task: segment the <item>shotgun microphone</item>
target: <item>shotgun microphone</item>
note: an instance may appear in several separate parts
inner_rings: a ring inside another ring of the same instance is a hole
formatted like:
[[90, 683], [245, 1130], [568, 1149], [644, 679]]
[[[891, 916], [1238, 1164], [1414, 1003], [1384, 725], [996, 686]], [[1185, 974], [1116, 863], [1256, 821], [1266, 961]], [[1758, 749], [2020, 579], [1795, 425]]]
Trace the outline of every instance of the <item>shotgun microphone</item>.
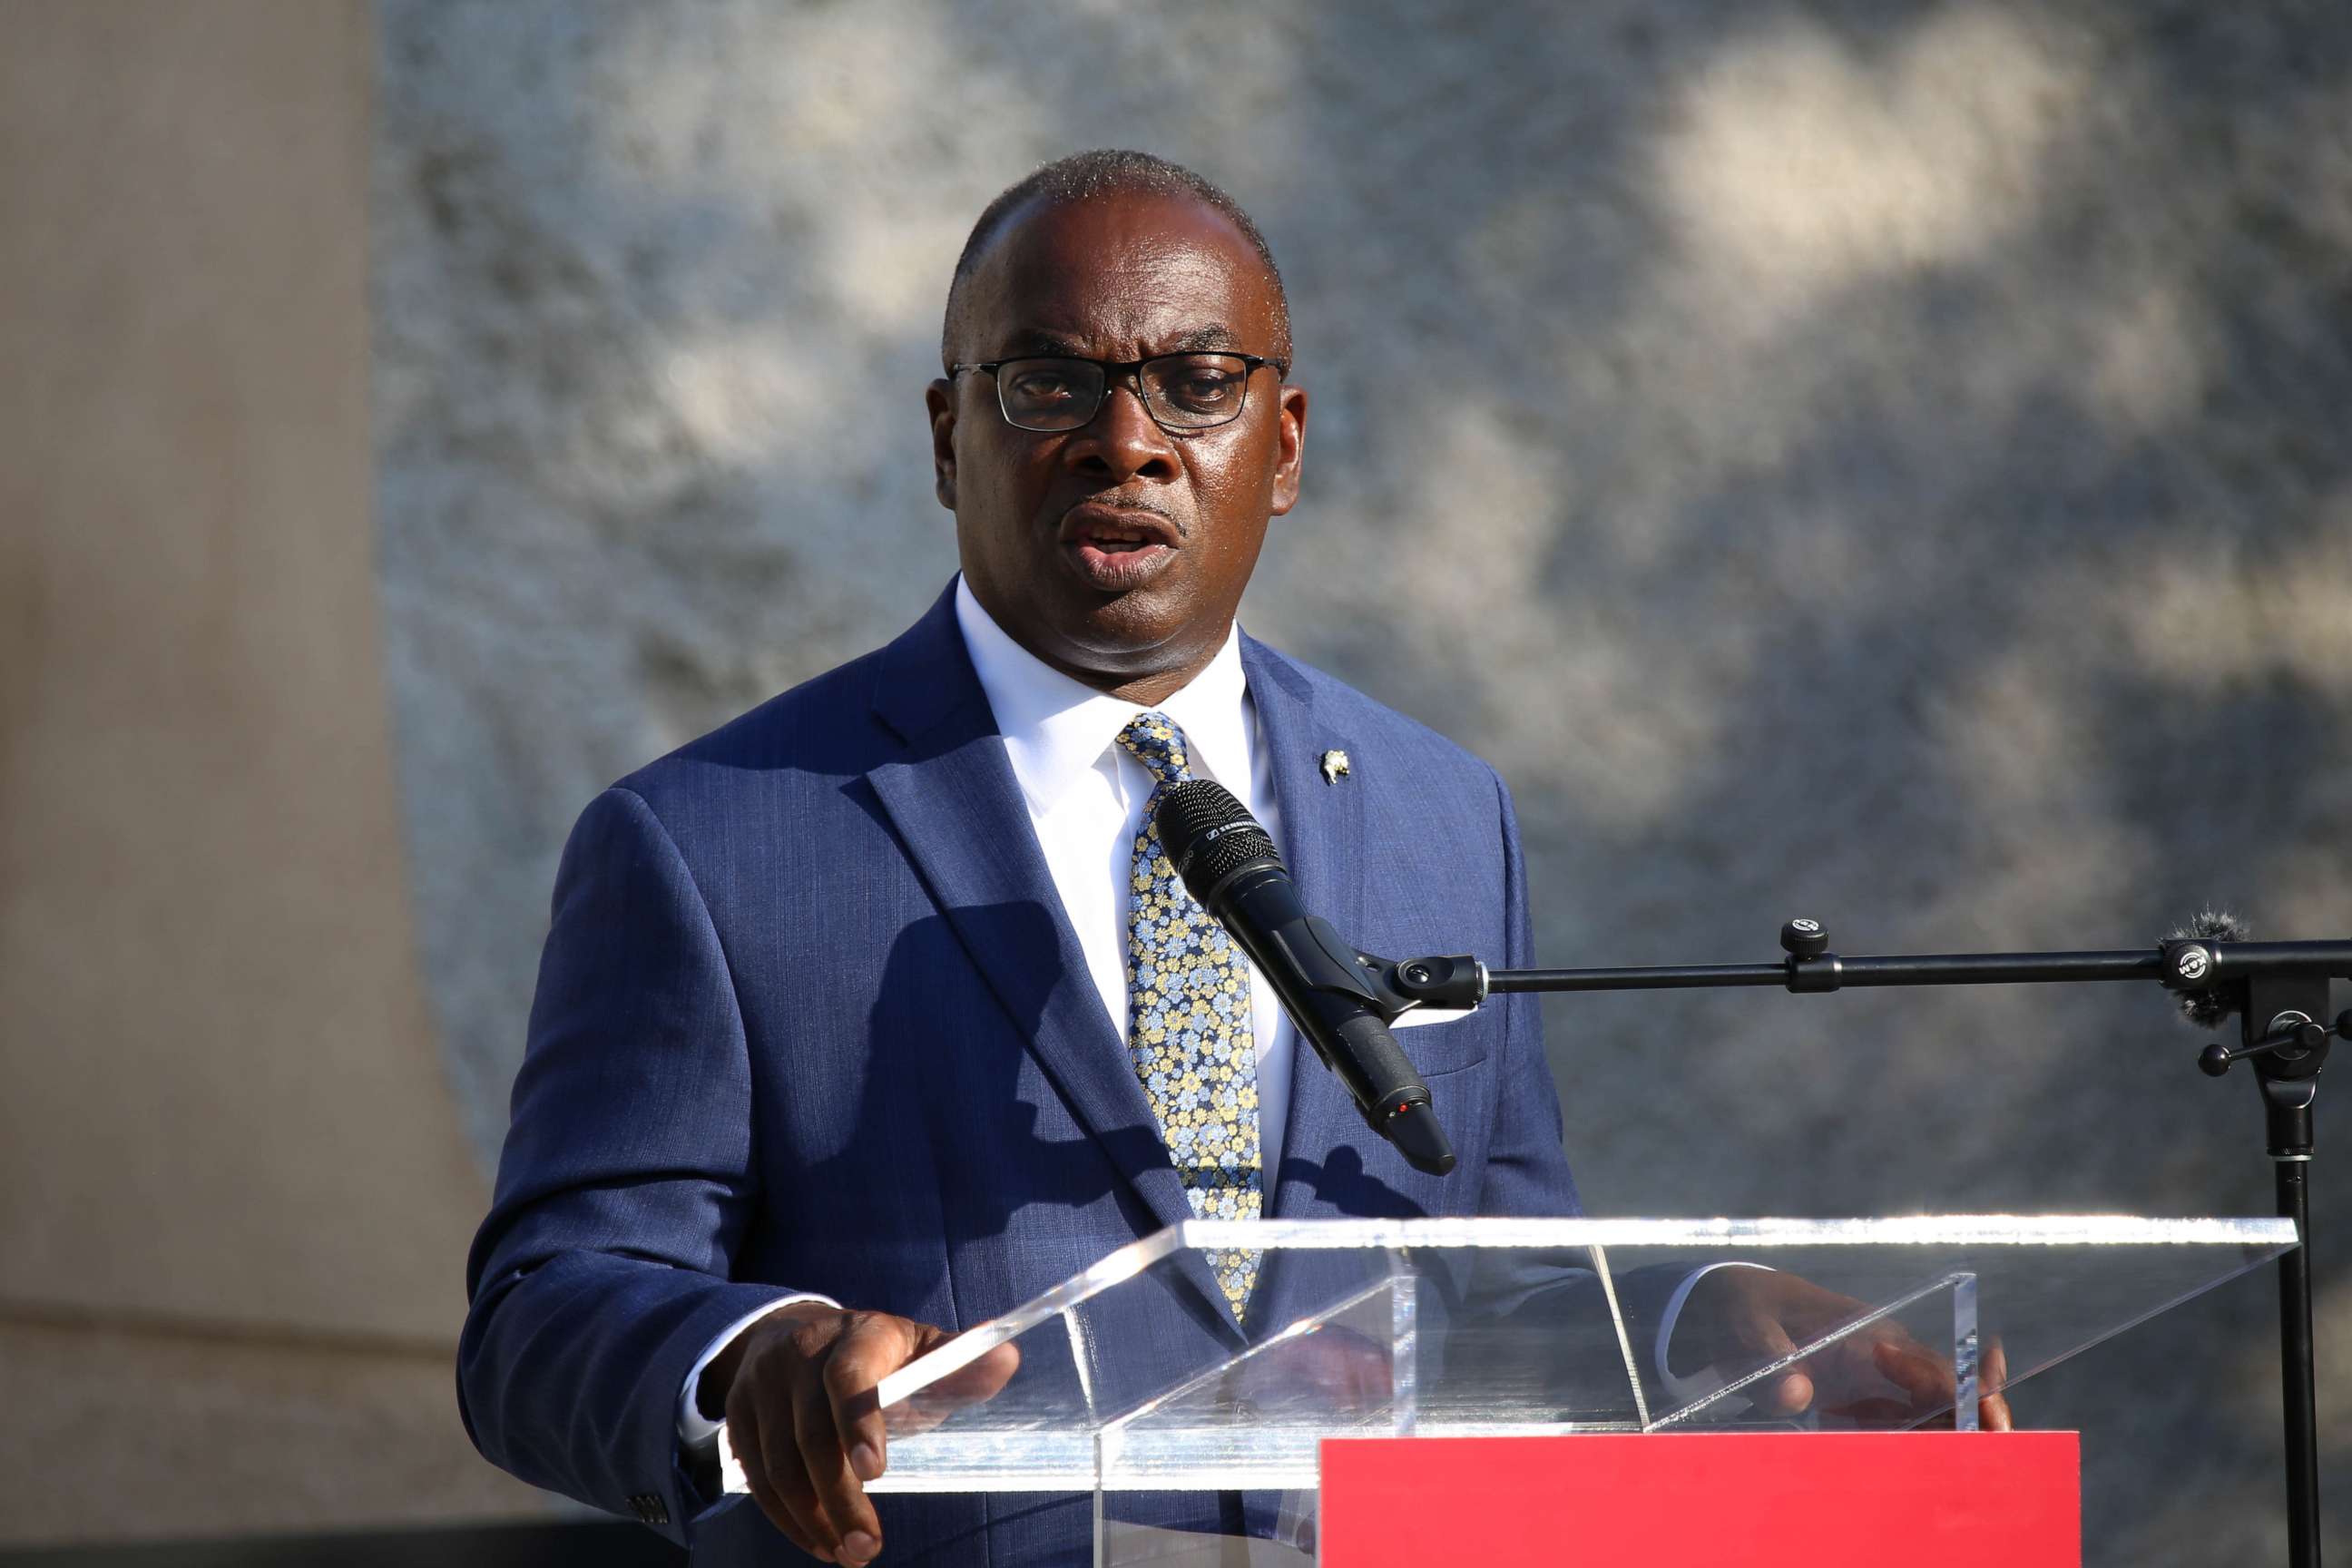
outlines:
[[1391, 1143], [1413, 1168], [1440, 1176], [1454, 1168], [1456, 1158], [1432, 1108], [1429, 1091], [1387, 1027], [1381, 1000], [1362, 973], [1359, 956], [1326, 921], [1305, 911], [1286, 868], [1262, 826], [1228, 790], [1213, 780], [1194, 779], [1167, 789], [1153, 815], [1160, 843], [1190, 891], [1240, 946], [1271, 984], [1294, 1026], [1346, 1086], [1369, 1125]]

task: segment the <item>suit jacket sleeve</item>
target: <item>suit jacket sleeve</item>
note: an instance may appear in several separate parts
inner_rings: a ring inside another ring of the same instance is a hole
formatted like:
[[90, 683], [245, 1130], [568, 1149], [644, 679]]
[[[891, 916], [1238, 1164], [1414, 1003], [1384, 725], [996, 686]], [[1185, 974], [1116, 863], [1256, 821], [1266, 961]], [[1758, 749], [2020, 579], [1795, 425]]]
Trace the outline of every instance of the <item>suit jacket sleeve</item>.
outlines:
[[[1581, 1213], [1564, 1149], [1564, 1129], [1558, 1094], [1544, 1047], [1538, 996], [1513, 993], [1487, 1005], [1502, 1006], [1506, 1015], [1495, 1125], [1476, 1213], [1492, 1215], [1560, 1216]], [[1525, 967], [1534, 962], [1526, 875], [1515, 812], [1508, 789], [1496, 775], [1494, 780], [1505, 858], [1506, 946], [1502, 967]]]
[[795, 1294], [778, 1286], [730, 1283], [730, 1262], [754, 1202], [749, 1055], [728, 961], [685, 860], [644, 798], [614, 788], [583, 812], [565, 848], [493, 1205], [468, 1258], [470, 1307], [458, 1353], [458, 1398], [469, 1434], [486, 1458], [526, 1480], [652, 1524], [683, 1543], [688, 1521], [709, 1502], [680, 1462], [676, 1426], [680, 1382], [713, 1338], [761, 1303]]

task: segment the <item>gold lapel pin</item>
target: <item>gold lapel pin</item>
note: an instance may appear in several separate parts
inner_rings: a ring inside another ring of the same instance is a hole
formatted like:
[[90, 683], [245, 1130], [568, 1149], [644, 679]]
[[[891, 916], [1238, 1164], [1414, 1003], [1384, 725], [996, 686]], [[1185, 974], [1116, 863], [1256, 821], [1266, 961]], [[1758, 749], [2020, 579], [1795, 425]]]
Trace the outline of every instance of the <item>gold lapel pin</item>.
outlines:
[[1349, 776], [1350, 765], [1349, 754], [1343, 750], [1334, 749], [1324, 752], [1320, 758], [1321, 771], [1327, 784], [1336, 783], [1339, 779]]

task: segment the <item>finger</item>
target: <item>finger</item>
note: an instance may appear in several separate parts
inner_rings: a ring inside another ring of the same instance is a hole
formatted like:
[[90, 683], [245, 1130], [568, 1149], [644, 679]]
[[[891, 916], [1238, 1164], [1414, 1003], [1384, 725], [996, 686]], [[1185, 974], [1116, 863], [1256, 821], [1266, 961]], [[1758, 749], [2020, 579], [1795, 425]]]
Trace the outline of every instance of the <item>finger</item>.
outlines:
[[[962, 1409], [993, 1397], [1004, 1388], [1022, 1363], [1018, 1344], [1008, 1342], [993, 1347], [968, 1363], [884, 1413], [885, 1431], [905, 1436], [929, 1431]], [[887, 1467], [887, 1447], [880, 1457]]]
[[787, 1413], [773, 1421], [767, 1474], [782, 1509], [811, 1544], [807, 1549], [824, 1562], [841, 1562], [840, 1537], [822, 1508], [797, 1436], [795, 1421]]
[[[1707, 1275], [1707, 1283], [1723, 1282], [1715, 1299], [1713, 1321], [1705, 1329], [1716, 1373], [1734, 1382], [1766, 1365], [1791, 1357], [1797, 1349], [1788, 1324], [1811, 1324], [1824, 1293], [1782, 1273], [1730, 1268]], [[1811, 1406], [1818, 1394], [1814, 1366], [1809, 1361], [1796, 1363], [1748, 1385], [1742, 1393], [1754, 1408], [1766, 1415], [1794, 1415]]]
[[1801, 1414], [1812, 1405], [1816, 1392], [1813, 1381], [1806, 1372], [1792, 1368], [1759, 1382], [1755, 1386], [1754, 1404], [1759, 1410], [1768, 1414], [1791, 1415]]
[[2014, 1429], [2013, 1416], [2005, 1395], [2009, 1372], [2005, 1350], [1998, 1339], [1990, 1342], [1980, 1371], [1979, 1427], [1985, 1430], [2007, 1432]]
[[1017, 1371], [1021, 1363], [1021, 1352], [1017, 1342], [1007, 1342], [991, 1349], [957, 1374], [953, 1380], [960, 1391], [973, 1402], [985, 1401], [1002, 1391]]
[[828, 1562], [831, 1555], [819, 1545], [787, 1503], [768, 1471], [754, 1401], [747, 1397], [740, 1401], [730, 1399], [730, 1406], [740, 1405], [740, 1414], [730, 1408], [726, 1420], [727, 1439], [743, 1470], [749, 1490], [764, 1517], [799, 1550]]
[[845, 1334], [828, 1357], [795, 1384], [792, 1402], [793, 1430], [801, 1462], [812, 1491], [820, 1535], [833, 1545], [835, 1557], [845, 1563], [862, 1563], [879, 1551], [881, 1530], [860, 1481], [850, 1467], [843, 1436], [835, 1414], [832, 1363], [851, 1336]]
[[798, 1355], [761, 1361], [756, 1375], [739, 1376], [729, 1400], [731, 1423], [740, 1402], [748, 1424], [757, 1429], [764, 1481], [775, 1498], [781, 1531], [790, 1521], [789, 1534], [822, 1561], [839, 1562], [839, 1538], [820, 1507], [798, 1436], [795, 1398], [798, 1389], [816, 1385], [814, 1363]]
[[[1812, 1404], [1815, 1394], [1814, 1381], [1806, 1363], [1800, 1362], [1756, 1384], [1748, 1396], [1760, 1411], [1791, 1415], [1803, 1412]], [[1797, 1347], [1776, 1318], [1759, 1316], [1740, 1336], [1766, 1365], [1793, 1354]]]
[[1957, 1396], [1957, 1379], [1954, 1372], [1932, 1352], [1907, 1338], [1877, 1342], [1873, 1348], [1874, 1361], [1881, 1375], [1902, 1390], [1910, 1400], [1915, 1414], [1933, 1410], [1953, 1403]]
[[821, 1510], [797, 1442], [788, 1410], [772, 1415], [762, 1426], [767, 1437], [763, 1453], [765, 1483], [776, 1500], [779, 1529], [823, 1562], [837, 1562], [837, 1539]]
[[833, 1421], [854, 1479], [861, 1482], [877, 1479], [887, 1467], [887, 1436], [877, 1392], [880, 1380], [950, 1338], [942, 1330], [894, 1317], [877, 1314], [858, 1319], [835, 1345], [824, 1369], [824, 1384]]
[[[1875, 1348], [1879, 1367], [1887, 1378], [1903, 1389], [1911, 1401], [1914, 1414], [1951, 1405], [1957, 1401], [1957, 1377], [1932, 1354], [1912, 1342], [1885, 1342]], [[1996, 1341], [1989, 1346], [1979, 1368], [1979, 1427], [1985, 1430], [2012, 1431], [2013, 1417], [2002, 1391], [2008, 1375], [2005, 1352]]]

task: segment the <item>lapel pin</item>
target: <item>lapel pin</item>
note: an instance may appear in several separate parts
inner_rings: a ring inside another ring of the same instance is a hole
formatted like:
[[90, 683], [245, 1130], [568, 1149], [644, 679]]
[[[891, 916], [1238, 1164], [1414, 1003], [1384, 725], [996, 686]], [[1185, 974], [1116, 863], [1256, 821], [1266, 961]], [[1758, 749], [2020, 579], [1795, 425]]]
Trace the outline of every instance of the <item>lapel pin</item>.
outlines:
[[1320, 758], [1321, 772], [1328, 785], [1350, 774], [1350, 761], [1345, 750], [1333, 749], [1324, 752]]

